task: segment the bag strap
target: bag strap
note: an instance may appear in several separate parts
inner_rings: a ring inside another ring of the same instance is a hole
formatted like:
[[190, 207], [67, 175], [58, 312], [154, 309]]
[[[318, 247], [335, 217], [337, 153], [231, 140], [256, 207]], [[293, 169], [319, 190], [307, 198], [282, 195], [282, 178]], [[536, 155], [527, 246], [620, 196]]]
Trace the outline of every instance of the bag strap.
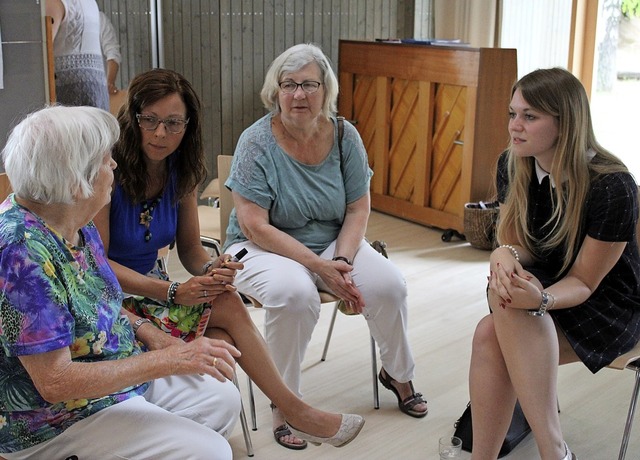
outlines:
[[340, 169], [344, 181], [344, 175], [343, 154], [342, 141], [344, 134], [344, 122], [345, 118], [342, 116], [337, 116], [336, 119], [337, 119], [338, 139], [338, 144], [340, 159]]

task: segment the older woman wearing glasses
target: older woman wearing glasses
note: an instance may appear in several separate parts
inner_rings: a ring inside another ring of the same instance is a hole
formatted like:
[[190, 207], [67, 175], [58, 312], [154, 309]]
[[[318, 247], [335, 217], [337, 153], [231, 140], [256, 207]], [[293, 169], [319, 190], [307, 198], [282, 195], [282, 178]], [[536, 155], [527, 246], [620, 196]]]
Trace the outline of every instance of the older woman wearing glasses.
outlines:
[[[320, 312], [318, 288], [335, 293], [365, 318], [372, 334], [379, 346], [383, 367], [378, 379], [395, 394], [401, 411], [416, 418], [427, 416], [427, 403], [413, 388], [414, 361], [407, 337], [407, 291], [404, 278], [396, 267], [368, 245], [364, 238], [370, 211], [369, 181], [371, 174], [365, 149], [358, 133], [350, 123], [344, 121], [344, 135], [341, 140], [335, 114], [338, 84], [327, 58], [316, 45], [300, 44], [290, 48], [275, 59], [267, 73], [261, 94], [264, 104], [270, 112], [247, 129], [239, 139], [230, 176], [226, 184], [233, 192], [235, 208], [230, 217], [226, 247], [231, 253], [245, 247], [249, 252], [243, 260], [245, 269], [236, 276], [236, 287], [262, 303], [266, 311], [265, 322], [266, 339], [277, 366], [290, 388], [300, 394], [301, 363]], [[282, 416], [277, 409], [273, 411], [274, 428], [282, 423]]]

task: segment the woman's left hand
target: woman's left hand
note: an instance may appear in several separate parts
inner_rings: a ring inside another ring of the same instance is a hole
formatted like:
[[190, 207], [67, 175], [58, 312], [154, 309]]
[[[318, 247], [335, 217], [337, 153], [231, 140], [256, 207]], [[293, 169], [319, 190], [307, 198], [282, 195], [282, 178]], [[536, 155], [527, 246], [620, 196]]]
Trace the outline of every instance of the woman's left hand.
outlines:
[[500, 298], [502, 302], [500, 306], [518, 309], [536, 309], [540, 303], [541, 295], [543, 287], [539, 280], [529, 272], [523, 269], [521, 274], [514, 272], [507, 272], [502, 265], [498, 265], [496, 271], [492, 276], [490, 282], [490, 289], [494, 291]]

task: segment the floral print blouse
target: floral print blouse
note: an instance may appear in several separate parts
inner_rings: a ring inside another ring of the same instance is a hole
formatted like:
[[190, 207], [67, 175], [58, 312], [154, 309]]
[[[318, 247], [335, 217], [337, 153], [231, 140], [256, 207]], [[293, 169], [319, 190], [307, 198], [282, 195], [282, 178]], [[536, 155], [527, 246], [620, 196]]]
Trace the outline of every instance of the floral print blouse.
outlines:
[[129, 320], [120, 314], [122, 299], [121, 287], [108, 263], [100, 237], [92, 222], [80, 230], [81, 246], [73, 246], [30, 211], [16, 203], [12, 194], [0, 206], [0, 453], [17, 452], [53, 438], [75, 423], [103, 409], [146, 392], [147, 384], [137, 385], [100, 398], [71, 400], [52, 404], [42, 398], [18, 357], [48, 352], [68, 347], [74, 362], [95, 362], [120, 359], [142, 353], [133, 336]]

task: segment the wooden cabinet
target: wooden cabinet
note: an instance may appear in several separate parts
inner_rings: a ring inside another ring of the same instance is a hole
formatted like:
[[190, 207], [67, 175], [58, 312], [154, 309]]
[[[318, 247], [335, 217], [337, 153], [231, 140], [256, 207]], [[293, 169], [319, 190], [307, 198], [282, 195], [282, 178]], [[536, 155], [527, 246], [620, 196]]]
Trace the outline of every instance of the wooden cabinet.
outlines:
[[493, 194], [496, 158], [508, 144], [508, 110], [511, 88], [517, 77], [516, 49], [450, 47], [353, 41], [341, 40], [339, 47], [339, 80], [340, 84], [339, 113], [354, 122], [364, 142], [374, 174], [371, 185], [372, 207], [377, 210], [429, 226], [463, 231], [464, 203], [473, 201], [486, 200]]

